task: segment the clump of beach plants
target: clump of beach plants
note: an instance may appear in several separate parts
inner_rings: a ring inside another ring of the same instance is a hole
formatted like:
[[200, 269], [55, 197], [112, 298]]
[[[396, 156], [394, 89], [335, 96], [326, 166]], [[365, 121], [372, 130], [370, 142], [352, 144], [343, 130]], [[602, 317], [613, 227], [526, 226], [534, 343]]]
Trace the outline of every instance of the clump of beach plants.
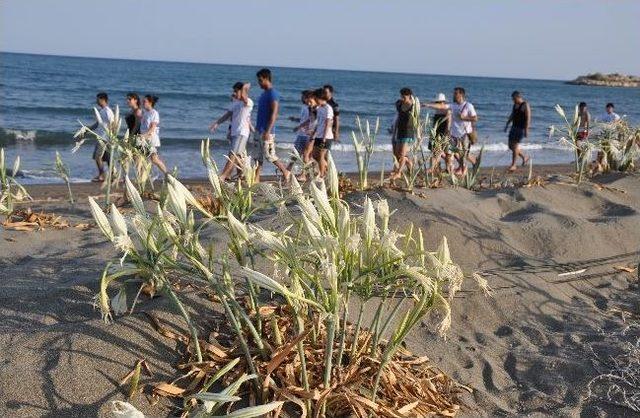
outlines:
[[109, 168], [107, 172], [107, 177], [103, 183], [106, 188], [105, 199], [105, 207], [108, 207], [111, 201], [111, 191], [113, 186], [119, 184], [124, 176], [128, 176], [133, 169], [135, 173], [135, 180], [138, 190], [143, 194], [147, 184], [153, 187], [150, 177], [152, 167], [145, 149], [145, 143], [141, 143], [137, 135], [131, 135], [127, 129], [121, 137], [120, 133], [122, 123], [118, 106], [116, 106], [113, 122], [103, 121], [98, 110], [94, 108], [95, 117], [99, 125], [104, 128], [105, 136], [101, 136], [80, 121], [81, 128], [73, 136], [78, 140], [72, 152], [76, 152], [85, 141], [87, 133], [109, 152]]
[[[330, 158], [327, 182], [311, 182], [306, 190], [292, 177], [289, 193], [294, 205], [278, 203], [277, 220], [266, 225], [251, 223], [253, 205], [235, 202], [239, 195], [225, 192], [215, 170], [209, 170], [209, 179], [220, 203], [220, 214], [212, 214], [177, 180], [170, 175], [154, 211], [148, 213], [136, 188], [127, 177], [125, 181], [135, 212], [127, 218], [112, 205], [109, 216], [90, 198], [92, 213], [103, 234], [114, 244], [121, 257], [105, 268], [96, 302], [106, 320], [133, 309], [122, 285], [115, 297], [109, 296], [109, 285], [117, 280], [135, 280], [165, 292], [186, 323], [190, 336], [182, 339], [188, 347], [187, 384], [183, 378], [156, 386], [156, 393], [185, 398], [185, 413], [207, 416], [233, 411], [234, 416], [256, 416], [270, 412], [312, 416], [390, 416], [439, 414], [454, 415], [458, 409], [455, 396], [460, 387], [424, 359], [414, 356], [404, 348], [404, 339], [418, 324], [426, 322], [443, 335], [451, 325], [451, 303], [465, 276], [451, 258], [445, 237], [437, 251], [426, 251], [422, 231], [410, 225], [402, 232], [390, 228], [391, 211], [387, 202], [365, 197], [357, 210], [339, 198], [339, 177], [334, 163]], [[199, 337], [199, 325], [208, 313], [199, 309], [196, 317], [182, 302], [171, 281], [176, 276], [207, 289], [226, 316], [228, 337], [212, 343]], [[202, 238], [202, 231], [214, 224], [226, 231], [226, 248], [219, 250], [213, 241]], [[237, 409], [239, 388], [249, 389], [248, 408]], [[372, 319], [365, 320], [365, 312], [374, 312]], [[202, 145], [206, 165], [210, 160]]]
[[358, 171], [358, 186], [359, 190], [365, 190], [369, 187], [368, 180], [368, 176], [370, 160], [375, 150], [376, 141], [379, 130], [379, 119], [377, 117], [372, 131], [369, 120], [364, 121], [364, 126], [359, 116], [356, 116], [356, 126], [359, 128], [357, 133], [353, 131], [351, 133], [355, 151]]
[[64, 162], [61, 157], [58, 151], [56, 151], [55, 169], [57, 173], [60, 177], [65, 183], [67, 187], [70, 205], [74, 205], [74, 200], [73, 195], [70, 184], [70, 174], [68, 166]]
[[612, 124], [600, 124], [594, 135], [594, 141], [599, 149], [593, 169], [594, 172], [620, 171], [624, 172], [633, 170], [637, 161], [640, 156], [640, 127], [633, 127], [624, 119]]
[[13, 166], [10, 172], [6, 164], [4, 149], [0, 147], [0, 214], [5, 216], [8, 219], [14, 211], [14, 203], [22, 201], [26, 199], [31, 199], [25, 188], [17, 181], [15, 177], [19, 171], [20, 167], [20, 157], [16, 156]]

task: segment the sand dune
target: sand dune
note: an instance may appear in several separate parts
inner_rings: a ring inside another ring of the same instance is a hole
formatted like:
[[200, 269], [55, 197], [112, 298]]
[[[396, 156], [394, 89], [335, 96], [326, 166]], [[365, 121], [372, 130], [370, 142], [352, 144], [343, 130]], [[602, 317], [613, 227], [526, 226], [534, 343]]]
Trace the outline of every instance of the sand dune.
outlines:
[[[640, 177], [611, 175], [597, 180], [607, 188], [588, 183], [579, 187], [563, 183], [561, 177], [544, 187], [472, 192], [462, 189], [427, 190], [424, 197], [391, 190], [372, 190], [370, 194], [386, 197], [395, 213], [396, 226], [411, 222], [425, 229], [428, 247], [434, 248], [443, 235], [447, 235], [454, 260], [468, 272], [481, 271], [495, 291], [487, 298], [469, 282], [456, 299], [452, 328], [446, 341], [432, 335], [425, 326], [408, 337], [408, 347], [416, 353], [430, 356], [443, 370], [475, 392], [464, 395], [462, 416], [632, 416], [630, 411], [586, 398], [586, 383], [596, 375], [593, 353], [611, 353], [621, 349], [627, 337], [620, 334], [627, 325], [618, 309], [640, 313], [637, 277], [614, 267], [637, 264], [640, 256]], [[85, 231], [69, 228], [28, 233], [0, 230], [0, 416], [107, 416], [106, 401], [126, 398], [117, 383], [141, 357], [147, 361], [156, 375], [144, 381], [170, 380], [179, 358], [175, 343], [154, 332], [142, 311], [150, 312], [182, 327], [163, 298], [142, 301], [133, 315], [118, 318], [113, 325], [105, 325], [92, 305], [102, 267], [114, 254], [96, 229]], [[85, 204], [71, 210], [62, 199], [65, 190], [56, 186], [30, 187], [38, 201], [31, 206], [66, 216], [73, 224], [87, 221], [91, 217]], [[168, 416], [175, 406], [166, 401], [152, 407], [143, 395], [132, 403], [150, 416]], [[190, 306], [209, 313], [211, 305], [194, 290], [186, 290], [185, 295]], [[209, 329], [225, 319], [214, 313], [201, 316], [200, 328]], [[78, 186], [80, 196], [93, 191], [91, 185]], [[346, 200], [358, 202], [362, 199], [356, 192]], [[559, 275], [585, 269], [581, 274]]]

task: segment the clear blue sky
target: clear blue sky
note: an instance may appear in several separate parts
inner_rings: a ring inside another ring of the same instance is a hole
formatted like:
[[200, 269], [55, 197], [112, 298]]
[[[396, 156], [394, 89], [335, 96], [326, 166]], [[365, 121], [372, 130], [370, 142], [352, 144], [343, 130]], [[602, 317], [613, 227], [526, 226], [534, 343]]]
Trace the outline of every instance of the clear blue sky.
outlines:
[[415, 0], [327, 0], [323, 1], [257, 0], [218, 1], [212, 0], [101, 0], [1, 0], [0, 5], [0, 50], [65, 55], [322, 68], [357, 69], [420, 73], [564, 79], [595, 71], [640, 74], [640, 0], [480, 0], [427, 1]]

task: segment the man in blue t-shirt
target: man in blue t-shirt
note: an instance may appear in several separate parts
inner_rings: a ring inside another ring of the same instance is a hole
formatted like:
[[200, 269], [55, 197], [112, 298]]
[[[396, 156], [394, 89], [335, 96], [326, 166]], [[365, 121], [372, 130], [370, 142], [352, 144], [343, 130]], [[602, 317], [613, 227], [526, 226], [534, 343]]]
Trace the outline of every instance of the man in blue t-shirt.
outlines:
[[269, 69], [264, 68], [256, 73], [259, 86], [264, 90], [259, 99], [256, 125], [255, 129], [259, 138], [258, 151], [256, 157], [258, 164], [256, 172], [256, 181], [259, 182], [261, 169], [265, 159], [274, 164], [283, 174], [285, 181], [289, 180], [290, 174], [285, 165], [277, 157], [275, 143], [275, 123], [278, 116], [280, 95], [273, 87], [271, 72]]

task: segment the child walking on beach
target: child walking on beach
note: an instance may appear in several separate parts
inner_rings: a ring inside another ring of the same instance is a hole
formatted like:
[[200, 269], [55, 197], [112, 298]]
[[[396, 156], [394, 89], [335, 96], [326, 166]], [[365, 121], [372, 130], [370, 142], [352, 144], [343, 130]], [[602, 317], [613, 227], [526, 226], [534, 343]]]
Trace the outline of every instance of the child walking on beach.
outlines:
[[334, 139], [333, 123], [334, 115], [332, 107], [328, 104], [329, 96], [325, 89], [319, 89], [315, 91], [317, 106], [316, 126], [312, 134], [313, 142], [313, 157], [318, 165], [319, 177], [324, 178], [326, 174], [328, 165], [327, 154], [330, 150]]
[[231, 124], [230, 135], [231, 145], [227, 161], [220, 175], [220, 180], [224, 181], [228, 178], [235, 167], [242, 167], [243, 158], [246, 156], [246, 147], [251, 129], [251, 123], [250, 119], [253, 106], [253, 102], [249, 97], [250, 83], [238, 82], [233, 85], [232, 102], [227, 112], [212, 124], [210, 127], [212, 133], [226, 120], [231, 119]]
[[144, 149], [146, 154], [149, 155], [151, 162], [158, 167], [165, 176], [168, 172], [165, 165], [158, 155], [158, 148], [161, 146], [159, 134], [160, 119], [158, 111], [154, 108], [158, 100], [158, 96], [146, 95], [143, 101], [143, 111], [140, 128], [139, 145]]
[[516, 169], [516, 161], [519, 156], [522, 160], [522, 165], [525, 166], [529, 159], [520, 149], [520, 143], [523, 138], [528, 138], [531, 118], [531, 110], [529, 105], [524, 99], [519, 91], [514, 91], [512, 94], [513, 106], [511, 114], [506, 123], [504, 130], [506, 133], [511, 123], [511, 128], [509, 132], [508, 141], [508, 146], [512, 153], [512, 160], [511, 165], [508, 169], [509, 172], [514, 172]]
[[[295, 150], [302, 159], [303, 165], [305, 165], [310, 161], [313, 145], [310, 140], [310, 135], [315, 126], [316, 112], [316, 101], [314, 91], [308, 90], [304, 90], [301, 95], [302, 104], [299, 118], [292, 117], [291, 120], [299, 123], [292, 130], [297, 133], [296, 139], [294, 143]], [[295, 163], [295, 159], [292, 159], [287, 169], [291, 171]], [[306, 177], [303, 169], [300, 180], [304, 181]]]
[[259, 99], [256, 126], [256, 130], [259, 140], [258, 151], [256, 157], [258, 164], [256, 171], [256, 182], [260, 182], [260, 176], [263, 164], [265, 159], [275, 165], [283, 174], [285, 181], [289, 181], [290, 172], [282, 162], [278, 158], [276, 153], [275, 138], [275, 123], [277, 119], [279, 110], [280, 96], [273, 86], [271, 70], [264, 68], [257, 72], [256, 76], [259, 86], [264, 90]]
[[401, 177], [405, 165], [411, 170], [413, 163], [408, 157], [409, 148], [416, 140], [420, 134], [420, 104], [410, 88], [405, 87], [400, 90], [400, 99], [396, 101], [395, 105], [397, 114], [393, 129], [392, 140], [393, 152], [396, 162], [396, 164], [390, 176], [390, 180], [395, 180]]
[[[99, 116], [102, 122], [101, 124], [97, 118], [95, 123], [88, 128], [93, 131], [103, 139], [108, 140], [106, 126], [111, 124], [113, 121], [115, 116], [108, 104], [108, 96], [106, 92], [101, 92], [96, 95], [96, 103], [98, 107]], [[96, 164], [98, 171], [98, 175], [92, 179], [92, 182], [102, 182], [105, 180], [104, 171], [105, 173], [104, 163], [109, 163], [110, 155], [106, 148], [106, 145], [97, 140], [92, 157]]]

